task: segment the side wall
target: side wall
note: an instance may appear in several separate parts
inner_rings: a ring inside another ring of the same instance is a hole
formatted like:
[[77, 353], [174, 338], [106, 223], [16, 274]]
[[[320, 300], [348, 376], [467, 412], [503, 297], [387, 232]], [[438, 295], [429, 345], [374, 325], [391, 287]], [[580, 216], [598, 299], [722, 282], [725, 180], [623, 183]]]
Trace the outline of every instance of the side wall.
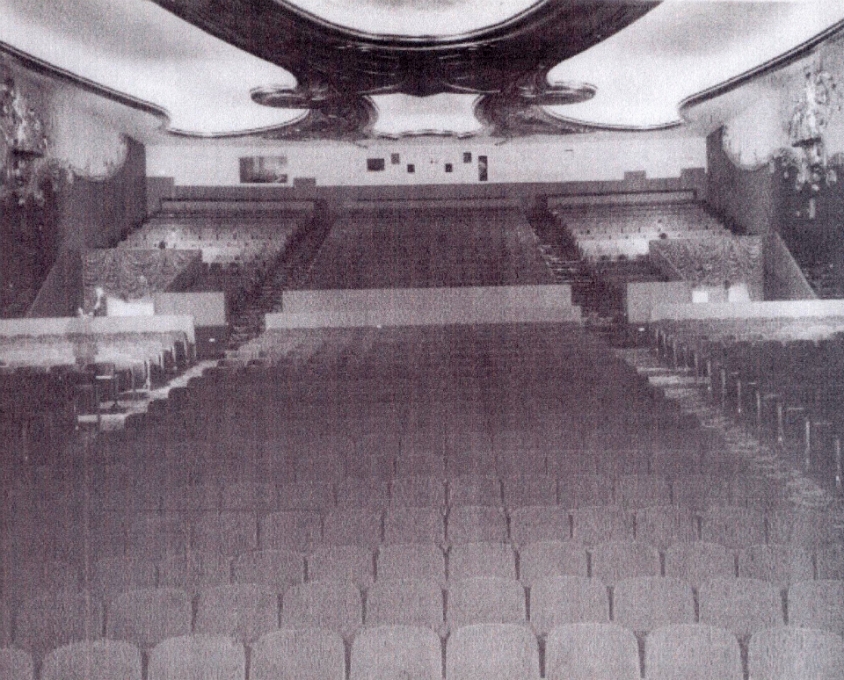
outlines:
[[776, 229], [777, 199], [777, 175], [771, 172], [767, 164], [755, 171], [744, 170], [734, 165], [723, 149], [722, 142], [723, 129], [719, 129], [708, 136], [706, 142], [708, 177], [708, 202], [712, 209], [729, 227], [746, 233], [764, 235]]
[[55, 195], [48, 198], [49, 204], [38, 212], [45, 216], [39, 221], [28, 223], [50, 247], [41, 246], [42, 255], [39, 269], [28, 278], [32, 287], [28, 316], [52, 316], [73, 314], [77, 307], [82, 306], [82, 294], [81, 283], [76, 276], [66, 275], [74, 269], [51, 272], [53, 265], [60, 261], [65, 252], [112, 246], [130, 230], [144, 220], [146, 213], [146, 166], [144, 146], [130, 139], [125, 165], [110, 178], [102, 181], [78, 179]]
[[120, 240], [127, 232], [144, 220], [146, 212], [146, 152], [144, 146], [130, 139], [128, 152], [125, 164], [114, 176], [104, 181], [77, 180], [60, 197], [61, 212], [59, 226], [63, 247], [80, 249], [98, 247], [110, 247]]

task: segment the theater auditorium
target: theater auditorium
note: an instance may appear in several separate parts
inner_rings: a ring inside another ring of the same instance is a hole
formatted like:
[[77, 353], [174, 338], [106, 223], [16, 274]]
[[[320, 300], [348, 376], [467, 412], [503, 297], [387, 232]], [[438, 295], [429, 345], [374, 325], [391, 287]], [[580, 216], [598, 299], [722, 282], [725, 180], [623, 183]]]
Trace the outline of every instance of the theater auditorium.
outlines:
[[844, 173], [844, 5], [838, 0], [438, 0], [0, 0], [0, 680], [844, 680]]

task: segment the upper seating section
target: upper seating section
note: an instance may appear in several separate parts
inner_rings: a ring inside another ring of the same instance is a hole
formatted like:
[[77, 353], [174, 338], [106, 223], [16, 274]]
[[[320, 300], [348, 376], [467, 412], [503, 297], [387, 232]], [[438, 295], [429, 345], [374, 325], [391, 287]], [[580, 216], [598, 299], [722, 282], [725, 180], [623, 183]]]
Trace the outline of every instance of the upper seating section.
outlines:
[[211, 217], [155, 217], [150, 219], [138, 230], [131, 233], [118, 247], [125, 249], [166, 249], [189, 250], [201, 250], [204, 263], [217, 263], [226, 266], [236, 263], [247, 264], [256, 259], [277, 256], [285, 247], [296, 231], [300, 221], [294, 218], [281, 218], [273, 216], [254, 218], [230, 216]]
[[536, 284], [553, 283], [553, 278], [540, 257], [536, 237], [523, 214], [515, 209], [485, 210], [440, 210], [407, 209], [385, 214], [358, 213], [338, 217], [318, 254], [302, 287], [308, 289], [403, 288]]
[[650, 241], [662, 239], [694, 238], [706, 235], [722, 235], [727, 233], [718, 220], [708, 214], [701, 204], [691, 201], [673, 203], [589, 204], [563, 203], [552, 207], [553, 201], [549, 200], [549, 204], [559, 223], [570, 231], [583, 258], [595, 261], [603, 260], [632, 259], [648, 255]]

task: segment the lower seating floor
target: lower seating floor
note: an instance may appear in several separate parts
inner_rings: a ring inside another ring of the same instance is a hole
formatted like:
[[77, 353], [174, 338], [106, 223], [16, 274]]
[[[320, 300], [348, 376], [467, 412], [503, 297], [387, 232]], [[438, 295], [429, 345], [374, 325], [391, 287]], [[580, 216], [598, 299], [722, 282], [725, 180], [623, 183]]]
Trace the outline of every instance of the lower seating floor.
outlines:
[[723, 443], [580, 327], [561, 324], [496, 325], [275, 331], [243, 346], [239, 357], [207, 371], [120, 434], [78, 434], [23, 461], [8, 455], [2, 461], [0, 677], [16, 680], [179, 680], [209, 676], [226, 680], [421, 678], [427, 680], [713, 678], [844, 678], [844, 540], [831, 515], [790, 505], [783, 483], [730, 456]]

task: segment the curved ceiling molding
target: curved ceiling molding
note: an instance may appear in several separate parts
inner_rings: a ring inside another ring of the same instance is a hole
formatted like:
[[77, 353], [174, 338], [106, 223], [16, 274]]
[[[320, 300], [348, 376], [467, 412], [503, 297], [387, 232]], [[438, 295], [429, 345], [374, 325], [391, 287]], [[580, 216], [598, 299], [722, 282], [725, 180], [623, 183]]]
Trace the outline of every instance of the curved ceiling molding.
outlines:
[[372, 128], [377, 118], [376, 108], [367, 97], [355, 96], [343, 96], [336, 92], [332, 93], [318, 86], [289, 89], [275, 89], [269, 88], [256, 90], [252, 95], [253, 100], [265, 106], [300, 110], [305, 109], [305, 115], [293, 123], [263, 133], [261, 137], [265, 139], [309, 141], [322, 139], [326, 140], [356, 142], [370, 137]]
[[[164, 117], [165, 131], [149, 134], [154, 144], [170, 134], [205, 137], [254, 136], [278, 139], [356, 139], [424, 134], [489, 135], [501, 138], [598, 130], [658, 130], [686, 124], [694, 135], [711, 128], [714, 120], [701, 126], [697, 110], [715, 111], [702, 103], [763, 76], [766, 71], [830, 38], [844, 23], [842, 0], [771, 2], [767, 0], [207, 0], [159, 0], [127, 2], [108, 0], [0, 0], [0, 45], [87, 88], [142, 111]], [[442, 116], [459, 109], [461, 116], [438, 123], [422, 121], [420, 99], [431, 98]], [[478, 98], [472, 115], [463, 102]], [[451, 12], [456, 20], [437, 24]]]
[[483, 131], [482, 123], [474, 116], [474, 105], [479, 96], [472, 94], [443, 94], [426, 97], [417, 97], [403, 94], [373, 95], [372, 100], [378, 111], [378, 116], [372, 128], [373, 135], [395, 139], [404, 137], [428, 135], [453, 136], [460, 138], [473, 136]]
[[293, 74], [242, 51], [184, 22], [151, 2], [111, 2], [107, 0], [75, 0], [61, 4], [50, 0], [0, 0], [0, 42], [80, 81], [95, 84], [107, 93], [120, 93], [127, 98], [166, 113], [169, 129], [196, 136], [230, 135], [279, 126], [301, 117], [304, 112], [272, 109], [255, 104], [249, 96], [252, 89], [269, 82], [295, 86]]
[[[420, 97], [450, 92], [461, 93], [492, 94], [506, 90], [523, 73], [535, 71], [540, 65], [557, 63], [590, 48], [639, 19], [659, 3], [651, 0], [550, 0], [531, 4], [518, 0], [514, 7], [528, 10], [502, 23], [453, 39], [378, 34], [379, 13], [359, 10], [361, 17], [367, 17], [374, 33], [361, 34], [347, 28], [307, 18], [298, 6], [273, 0], [154, 0], [152, 1], [205, 31], [293, 74], [299, 81], [322, 80], [339, 92], [362, 95], [403, 94]], [[394, 2], [405, 16], [424, 3], [420, 0], [367, 0], [378, 3]], [[439, 4], [453, 2], [467, 7], [481, 0], [439, 0]], [[514, 3], [497, 2], [504, 7]], [[348, 5], [350, 0], [336, 0]]]
[[526, 13], [552, 0], [512, 0], [493, 2], [489, 0], [275, 0], [280, 4], [302, 12], [304, 17], [359, 34], [373, 36], [389, 36], [408, 39], [438, 39], [464, 37], [519, 19]]
[[539, 134], [569, 134], [585, 131], [583, 126], [566, 122], [549, 114], [544, 107], [569, 105], [589, 100], [595, 96], [596, 91], [593, 86], [583, 83], [563, 83], [549, 84], [547, 77], [547, 68], [539, 68], [535, 72], [527, 74], [516, 80], [507, 91], [482, 97], [476, 106], [475, 115], [486, 124], [492, 136], [506, 138]]
[[592, 48], [556, 65], [549, 73], [549, 81], [581, 81], [593, 83], [597, 89], [597, 95], [591, 100], [561, 109], [551, 107], [548, 112], [567, 120], [604, 129], [653, 129], [683, 123], [679, 107], [691, 98], [752, 71], [824, 34], [844, 18], [844, 4], [837, 0], [814, 0], [803, 2], [698, 2], [687, 0], [667, 0], [625, 29]]

